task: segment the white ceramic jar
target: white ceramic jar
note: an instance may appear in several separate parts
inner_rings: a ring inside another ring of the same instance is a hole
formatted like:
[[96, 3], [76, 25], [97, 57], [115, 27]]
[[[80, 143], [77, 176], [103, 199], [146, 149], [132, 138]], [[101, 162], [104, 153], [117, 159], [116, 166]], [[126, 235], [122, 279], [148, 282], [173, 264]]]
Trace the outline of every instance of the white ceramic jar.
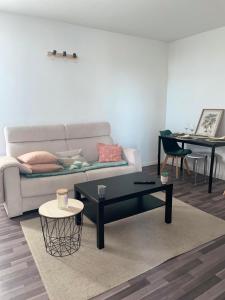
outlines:
[[165, 176], [161, 175], [161, 183], [163, 184], [167, 184], [168, 180], [168, 176]]
[[63, 208], [67, 208], [68, 206], [68, 189], [61, 188], [63, 189], [58, 189], [56, 192], [58, 203], [58, 208], [63, 209]]
[[163, 171], [161, 174], [161, 183], [163, 184], [167, 184], [168, 180], [169, 180], [169, 176], [168, 171]]

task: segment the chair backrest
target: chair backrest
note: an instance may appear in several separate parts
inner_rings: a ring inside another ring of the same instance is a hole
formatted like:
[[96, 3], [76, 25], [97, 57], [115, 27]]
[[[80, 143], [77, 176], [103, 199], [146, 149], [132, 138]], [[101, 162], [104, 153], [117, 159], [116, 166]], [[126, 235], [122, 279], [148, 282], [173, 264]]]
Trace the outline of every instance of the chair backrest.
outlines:
[[[162, 139], [162, 142], [164, 151], [166, 154], [175, 152], [176, 151], [181, 149], [176, 141], [171, 139], [171, 140], [166, 139]], [[160, 136], [163, 137], [171, 135], [173, 133], [169, 130], [162, 130], [164, 131], [160, 131]]]

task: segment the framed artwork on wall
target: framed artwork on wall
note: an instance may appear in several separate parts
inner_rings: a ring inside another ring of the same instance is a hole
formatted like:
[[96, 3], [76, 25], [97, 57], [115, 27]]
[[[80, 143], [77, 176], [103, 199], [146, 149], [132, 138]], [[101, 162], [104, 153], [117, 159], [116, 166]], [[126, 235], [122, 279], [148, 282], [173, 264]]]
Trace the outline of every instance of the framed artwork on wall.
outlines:
[[224, 110], [225, 109], [203, 109], [195, 132], [196, 135], [210, 136], [214, 137], [216, 134], [220, 125], [223, 116]]

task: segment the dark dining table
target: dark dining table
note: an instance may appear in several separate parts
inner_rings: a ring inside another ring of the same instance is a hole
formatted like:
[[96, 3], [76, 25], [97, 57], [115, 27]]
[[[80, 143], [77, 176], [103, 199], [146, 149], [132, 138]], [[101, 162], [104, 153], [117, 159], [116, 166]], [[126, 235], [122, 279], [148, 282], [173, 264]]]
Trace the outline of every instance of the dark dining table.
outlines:
[[[158, 175], [160, 175], [161, 154], [161, 144], [163, 139], [168, 140], [174, 140], [179, 143], [181, 143], [183, 150], [185, 144], [197, 145], [199, 146], [206, 147], [211, 149], [211, 155], [210, 167], [208, 183], [208, 193], [212, 193], [212, 186], [213, 176], [214, 164], [215, 152], [216, 148], [223, 147], [225, 147], [225, 140], [219, 140], [221, 141], [215, 140], [209, 140], [206, 136], [206, 138], [191, 137], [187, 138], [179, 136], [174, 135], [170, 135], [168, 136], [163, 136], [165, 137], [159, 136], [158, 139]], [[181, 170], [183, 170], [183, 159], [181, 159]]]

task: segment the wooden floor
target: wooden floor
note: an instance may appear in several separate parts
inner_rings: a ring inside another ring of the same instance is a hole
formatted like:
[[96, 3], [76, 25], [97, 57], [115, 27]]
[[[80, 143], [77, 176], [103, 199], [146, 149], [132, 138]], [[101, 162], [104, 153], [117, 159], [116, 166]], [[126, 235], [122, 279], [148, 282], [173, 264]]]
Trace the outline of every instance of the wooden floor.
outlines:
[[[184, 254], [172, 259], [149, 271], [133, 279], [118, 286], [99, 296], [92, 299], [95, 300], [118, 300], [122, 299], [131, 300], [174, 300], [178, 299], [183, 300], [191, 300], [195, 299], [202, 300], [225, 300], [225, 236], [224, 236]], [[225, 220], [225, 198], [222, 194], [225, 188], [225, 182], [220, 180], [215, 182], [212, 195], [207, 193], [207, 186], [204, 182], [194, 186], [191, 178], [184, 177], [183, 179], [174, 180], [174, 196], [181, 200], [209, 213]], [[153, 175], [156, 175], [156, 167], [145, 168], [145, 171]]]
[[17, 299], [17, 300], [30, 299], [41, 300], [48, 299], [46, 292], [28, 246], [22, 231], [19, 221], [20, 218], [10, 220], [6, 215], [5, 210], [1, 204], [0, 211], [0, 300]]
[[[117, 300], [121, 299], [132, 300], [146, 299], [155, 300], [197, 299], [202, 300], [208, 299], [225, 300], [225, 235], [196, 249], [172, 259], [153, 269], [93, 299], [98, 300]], [[8, 219], [2, 206], [0, 206], [0, 300], [11, 299], [34, 299], [32, 300], [48, 299], [47, 295], [21, 229], [19, 222], [21, 218], [16, 218], [12, 220]], [[185, 202], [225, 220], [225, 198], [221, 195], [225, 187], [225, 182], [217, 180], [214, 184], [213, 194], [207, 194], [207, 186], [203, 183], [196, 186], [193, 185], [190, 178], [185, 177], [184, 179], [174, 180], [174, 196]], [[156, 175], [156, 167], [154, 166], [149, 168], [145, 168], [145, 172]], [[30, 214], [24, 218], [35, 215]]]

